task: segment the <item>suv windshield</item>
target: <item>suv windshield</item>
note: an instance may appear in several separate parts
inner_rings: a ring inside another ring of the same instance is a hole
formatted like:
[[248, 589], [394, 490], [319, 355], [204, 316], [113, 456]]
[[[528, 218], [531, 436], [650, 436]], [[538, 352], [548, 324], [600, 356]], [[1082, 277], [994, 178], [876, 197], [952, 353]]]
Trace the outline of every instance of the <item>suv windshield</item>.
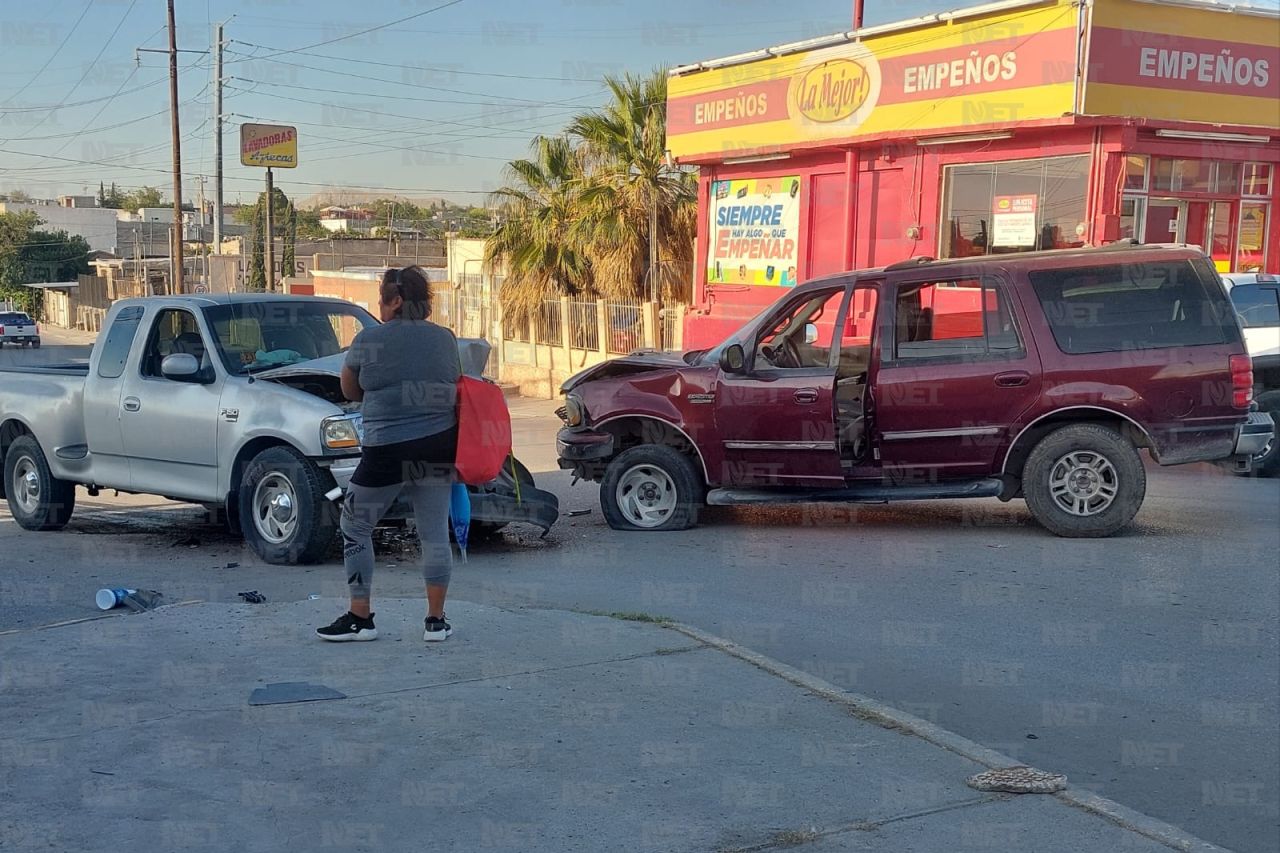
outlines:
[[328, 356], [343, 352], [362, 329], [377, 323], [368, 312], [356, 305], [296, 299], [282, 299], [278, 301], [251, 301], [214, 306], [203, 310], [213, 334], [219, 354], [229, 373], [242, 375]]

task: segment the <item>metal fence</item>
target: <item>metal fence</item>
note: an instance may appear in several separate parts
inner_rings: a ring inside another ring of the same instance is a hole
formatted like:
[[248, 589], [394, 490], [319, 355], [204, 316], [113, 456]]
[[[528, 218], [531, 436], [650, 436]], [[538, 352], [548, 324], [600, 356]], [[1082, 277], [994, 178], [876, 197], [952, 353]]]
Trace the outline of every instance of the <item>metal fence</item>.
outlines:
[[569, 314], [569, 341], [571, 347], [596, 351], [600, 350], [599, 331], [599, 302], [592, 300], [573, 300], [568, 302]]
[[659, 313], [659, 347], [664, 350], [682, 350], [682, 330], [683, 310], [669, 307], [661, 309]]
[[562, 344], [563, 338], [563, 319], [562, 304], [559, 299], [553, 300], [544, 300], [541, 310], [534, 320], [534, 342], [543, 345], [558, 346]]
[[640, 348], [643, 341], [643, 323], [640, 302], [631, 300], [611, 300], [604, 303], [608, 325], [608, 338], [606, 342], [606, 351], [611, 354], [628, 354]]

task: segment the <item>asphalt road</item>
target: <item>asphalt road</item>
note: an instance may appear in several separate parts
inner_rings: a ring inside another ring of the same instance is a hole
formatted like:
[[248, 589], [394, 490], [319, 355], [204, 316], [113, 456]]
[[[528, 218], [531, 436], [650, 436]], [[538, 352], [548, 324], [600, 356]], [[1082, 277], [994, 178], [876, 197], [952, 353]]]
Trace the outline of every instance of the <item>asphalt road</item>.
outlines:
[[[596, 488], [553, 470], [551, 403], [520, 400], [514, 411], [519, 456], [562, 498], [563, 519], [545, 540], [525, 529], [473, 550], [469, 562], [455, 569], [454, 597], [487, 604], [642, 612], [674, 618], [732, 639], [831, 681], [893, 704], [1037, 766], [1062, 772], [1106, 796], [1240, 851], [1275, 851], [1280, 837], [1280, 752], [1279, 743], [1280, 481], [1237, 479], [1210, 466], [1150, 470], [1148, 497], [1132, 531], [1109, 540], [1056, 540], [1034, 525], [1022, 503], [942, 502], [873, 507], [760, 508], [707, 511], [699, 529], [675, 534], [622, 534], [607, 529], [596, 505]], [[88, 498], [82, 493], [78, 515], [62, 534], [27, 534], [0, 515], [0, 632], [93, 615], [92, 594], [101, 585], [127, 584], [161, 589], [169, 599], [235, 600], [236, 591], [256, 589], [276, 601], [342, 593], [336, 552], [328, 566], [268, 567], [194, 510], [148, 498]], [[380, 550], [378, 592], [387, 596], [417, 595], [421, 584], [409, 554], [393, 538]], [[61, 360], [81, 353], [49, 347], [37, 352], [0, 351], [0, 365], [18, 358]]]

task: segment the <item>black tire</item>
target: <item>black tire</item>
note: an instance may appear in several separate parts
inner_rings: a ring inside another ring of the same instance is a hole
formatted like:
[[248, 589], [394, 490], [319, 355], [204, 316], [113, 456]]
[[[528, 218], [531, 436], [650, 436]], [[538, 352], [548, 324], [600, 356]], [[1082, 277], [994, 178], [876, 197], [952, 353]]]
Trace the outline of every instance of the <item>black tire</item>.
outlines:
[[5, 491], [10, 511], [15, 521], [26, 530], [45, 531], [62, 529], [68, 523], [74, 511], [76, 497], [75, 484], [54, 478], [50, 470], [46, 457], [37, 441], [31, 435], [22, 435], [11, 443], [4, 458]]
[[30, 343], [33, 348], [40, 348], [41, 344], [42, 343], [38, 340], [36, 340]]
[[1250, 471], [1241, 476], [1254, 476], [1262, 478], [1268, 478], [1280, 476], [1280, 420], [1280, 391], [1272, 391], [1259, 396], [1257, 401], [1260, 412], [1271, 415], [1275, 428], [1272, 439], [1269, 447], [1264, 454], [1253, 457]]
[[[331, 475], [292, 447], [278, 446], [261, 451], [246, 466], [239, 492], [239, 518], [245, 540], [264, 561], [273, 564], [300, 564], [315, 563], [324, 557], [334, 539], [338, 526], [338, 515], [335, 505], [324, 496], [335, 484]], [[284, 501], [271, 502], [283, 495], [292, 509], [284, 507]], [[266, 511], [273, 504], [279, 512]], [[264, 504], [260, 514], [258, 503]]]
[[[610, 527], [617, 530], [662, 531], [681, 530], [696, 526], [698, 513], [705, 500], [705, 486], [702, 476], [691, 459], [674, 448], [666, 445], [642, 445], [625, 451], [613, 459], [606, 469], [600, 488], [600, 501], [603, 514]], [[637, 495], [633, 502], [628, 495]]]
[[[1073, 424], [1059, 429], [1044, 437], [1032, 450], [1023, 469], [1022, 488], [1028, 506], [1034, 518], [1049, 531], [1061, 537], [1077, 538], [1109, 536], [1129, 525], [1143, 502], [1146, 486], [1145, 470], [1140, 455], [1132, 443], [1111, 429], [1093, 424]], [[1051, 480], [1058, 480], [1059, 496], [1055, 496]], [[1059, 500], [1072, 503], [1078, 509], [1070, 510]], [[1075, 464], [1067, 459], [1075, 453]]]

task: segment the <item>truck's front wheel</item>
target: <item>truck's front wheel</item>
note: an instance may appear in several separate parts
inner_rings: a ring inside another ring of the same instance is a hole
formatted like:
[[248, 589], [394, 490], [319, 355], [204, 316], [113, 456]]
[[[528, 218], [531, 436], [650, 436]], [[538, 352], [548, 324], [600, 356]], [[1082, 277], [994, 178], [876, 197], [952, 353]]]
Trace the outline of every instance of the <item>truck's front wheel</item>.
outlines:
[[621, 530], [680, 530], [692, 527], [697, 523], [698, 511], [704, 500], [704, 484], [701, 476], [688, 456], [667, 445], [642, 445], [622, 452], [609, 463], [600, 487], [600, 499], [603, 515], [611, 528]]
[[1106, 537], [1130, 524], [1143, 502], [1146, 485], [1144, 465], [1135, 447], [1115, 431], [1095, 424], [1072, 424], [1050, 433], [1034, 447], [1023, 469], [1022, 487], [1029, 509], [1037, 521], [1054, 534], [1065, 537]]
[[75, 484], [54, 478], [42, 449], [36, 440], [29, 435], [22, 435], [12, 442], [5, 455], [4, 473], [8, 506], [13, 517], [23, 529], [39, 531], [56, 530], [65, 526], [71, 518], [75, 505]]
[[323, 496], [333, 486], [332, 477], [292, 447], [278, 446], [261, 451], [246, 467], [239, 492], [239, 518], [246, 541], [264, 561], [274, 564], [314, 563], [322, 559], [334, 539], [337, 528], [337, 513], [334, 505]]

